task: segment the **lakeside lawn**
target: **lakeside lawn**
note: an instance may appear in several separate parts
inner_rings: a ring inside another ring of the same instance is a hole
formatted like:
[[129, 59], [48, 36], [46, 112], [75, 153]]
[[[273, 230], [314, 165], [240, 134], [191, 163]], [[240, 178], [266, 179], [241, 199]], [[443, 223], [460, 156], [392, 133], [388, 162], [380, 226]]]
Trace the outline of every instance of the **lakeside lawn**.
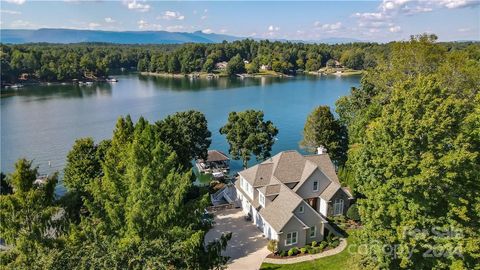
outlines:
[[265, 263], [262, 264], [260, 269], [263, 270], [310, 270], [325, 269], [334, 270], [353, 269], [354, 261], [352, 255], [349, 251], [349, 247], [353, 244], [356, 244], [358, 240], [357, 238], [358, 230], [349, 230], [348, 232], [349, 236], [347, 238], [347, 247], [341, 252], [335, 255], [330, 256], [311, 261], [304, 262], [292, 264], [285, 264], [285, 265]]

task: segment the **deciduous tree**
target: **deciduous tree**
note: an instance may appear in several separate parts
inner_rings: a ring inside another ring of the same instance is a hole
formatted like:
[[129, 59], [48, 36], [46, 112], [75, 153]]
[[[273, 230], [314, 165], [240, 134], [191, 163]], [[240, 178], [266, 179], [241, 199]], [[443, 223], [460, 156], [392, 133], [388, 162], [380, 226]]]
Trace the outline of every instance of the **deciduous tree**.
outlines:
[[328, 106], [317, 106], [307, 118], [304, 128], [303, 135], [303, 139], [300, 143], [301, 146], [305, 148], [310, 152], [315, 152], [319, 146], [324, 146], [330, 154], [333, 161], [339, 166], [343, 166], [347, 158], [348, 141], [345, 127], [339, 123], [339, 121], [335, 119]]
[[262, 111], [249, 110], [241, 112], [230, 112], [227, 123], [220, 129], [220, 133], [226, 136], [229, 146], [229, 153], [232, 155], [233, 159], [242, 159], [243, 167], [246, 168], [252, 155], [255, 155], [258, 161], [270, 157], [270, 152], [274, 143], [278, 130], [271, 121], [264, 121], [264, 114]]

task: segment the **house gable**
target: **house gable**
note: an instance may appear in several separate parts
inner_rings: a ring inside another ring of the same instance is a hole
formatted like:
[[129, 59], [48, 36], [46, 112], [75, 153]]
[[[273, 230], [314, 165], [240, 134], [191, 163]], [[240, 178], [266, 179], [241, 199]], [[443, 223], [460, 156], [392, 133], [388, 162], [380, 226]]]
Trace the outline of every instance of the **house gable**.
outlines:
[[[323, 172], [321, 172], [318, 168], [314, 170], [314, 171], [305, 181], [297, 186], [294, 190], [298, 195], [304, 199], [310, 198], [319, 197], [321, 193], [325, 190], [331, 182]], [[315, 180], [317, 183], [317, 190], [314, 190], [314, 184]]]

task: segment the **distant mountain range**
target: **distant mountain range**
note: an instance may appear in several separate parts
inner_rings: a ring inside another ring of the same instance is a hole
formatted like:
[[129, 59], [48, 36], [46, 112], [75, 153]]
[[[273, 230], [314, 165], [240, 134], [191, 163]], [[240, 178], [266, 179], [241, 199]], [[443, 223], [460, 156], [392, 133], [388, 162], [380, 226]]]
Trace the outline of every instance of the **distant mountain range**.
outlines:
[[[227, 35], [211, 33], [208, 34], [201, 31], [191, 32], [193, 33], [183, 32], [153, 31], [125, 31], [121, 32], [111, 31], [89, 30], [61, 29], [46, 29], [29, 30], [23, 29], [0, 29], [1, 42], [15, 44], [44, 42], [49, 43], [68, 43], [91, 42], [99, 42], [125, 44], [170, 44], [193, 43], [219, 43], [225, 41], [232, 41], [245, 39], [245, 37], [239, 37]], [[327, 38], [316, 41], [303, 41], [307, 43], [325, 43], [329, 44], [342, 43], [361, 42], [360, 40], [345, 38]]]

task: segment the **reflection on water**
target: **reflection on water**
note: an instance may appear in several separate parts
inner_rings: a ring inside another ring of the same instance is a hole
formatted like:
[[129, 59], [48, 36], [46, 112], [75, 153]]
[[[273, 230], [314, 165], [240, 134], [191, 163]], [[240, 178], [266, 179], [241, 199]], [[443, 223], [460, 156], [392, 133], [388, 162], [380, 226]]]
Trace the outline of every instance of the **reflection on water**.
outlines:
[[177, 78], [171, 77], [149, 76], [139, 75], [139, 80], [146, 83], [151, 83], [160, 88], [165, 88], [177, 91], [185, 91], [213, 89], [226, 89], [243, 87], [256, 86], [260, 85], [265, 86], [276, 83], [285, 83], [291, 80], [304, 79], [303, 77], [291, 78], [264, 77], [258, 78], [242, 78], [236, 77], [230, 78], [224, 77], [208, 79], [204, 78], [198, 79], [194, 79], [187, 77]]
[[[33, 160], [43, 174], [62, 170], [65, 163], [65, 158], [76, 138], [92, 137], [97, 141], [111, 137], [117, 118], [122, 115], [130, 114], [135, 121], [140, 115], [153, 122], [179, 111], [194, 109], [205, 113], [212, 136], [212, 147], [228, 153], [228, 145], [225, 139], [218, 131], [226, 122], [229, 112], [249, 109], [264, 110], [266, 119], [273, 121], [279, 129], [278, 139], [273, 147], [272, 154], [289, 149], [298, 149], [298, 143], [301, 139], [304, 122], [307, 116], [316, 105], [328, 105], [333, 107], [339, 97], [348, 93], [351, 87], [359, 84], [360, 76], [340, 77], [332, 76], [328, 77], [300, 76], [293, 78], [231, 78], [201, 79], [151, 77], [131, 74], [118, 76], [119, 83], [100, 83], [89, 86], [66, 85], [34, 86], [25, 87], [16, 91], [2, 90], [0, 99], [1, 119], [1, 171], [11, 172], [15, 161], [22, 156]], [[231, 162], [233, 172], [241, 168], [241, 162]]]
[[112, 86], [108, 83], [97, 83], [90, 86], [83, 85], [63, 84], [41, 85], [32, 85], [26, 86], [17, 90], [7, 89], [1, 89], [1, 97], [4, 98], [14, 96], [37, 97], [39, 100], [53, 98], [81, 98], [91, 96], [93, 95], [98, 96], [111, 96]]

